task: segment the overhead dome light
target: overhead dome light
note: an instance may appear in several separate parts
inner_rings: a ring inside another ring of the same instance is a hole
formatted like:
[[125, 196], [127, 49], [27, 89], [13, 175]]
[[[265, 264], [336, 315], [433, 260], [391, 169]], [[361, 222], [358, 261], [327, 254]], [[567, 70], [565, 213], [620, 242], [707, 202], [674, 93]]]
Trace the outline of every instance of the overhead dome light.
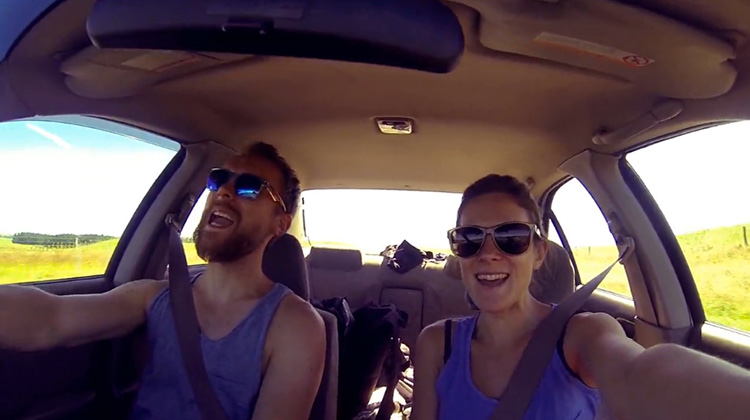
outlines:
[[414, 126], [414, 122], [411, 118], [392, 117], [387, 118], [376, 118], [375, 120], [379, 129], [382, 134], [395, 135], [408, 135], [413, 133]]

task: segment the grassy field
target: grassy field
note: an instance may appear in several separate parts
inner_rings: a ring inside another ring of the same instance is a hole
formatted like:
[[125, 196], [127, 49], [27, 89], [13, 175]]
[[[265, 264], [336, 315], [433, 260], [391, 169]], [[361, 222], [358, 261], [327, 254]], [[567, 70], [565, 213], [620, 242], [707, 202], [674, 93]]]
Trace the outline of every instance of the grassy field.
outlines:
[[[741, 226], [725, 228], [719, 228], [678, 236], [678, 240], [690, 267], [702, 300], [708, 320], [717, 323], [750, 332], [750, 247], [744, 246]], [[575, 248], [574, 254], [583, 281], [586, 282], [614, 261], [617, 256], [617, 249], [612, 247]], [[630, 297], [629, 287], [623, 267], [618, 264], [599, 287]]]
[[[98, 275], [104, 272], [117, 243], [117, 239], [110, 240], [75, 248], [49, 249], [27, 245], [17, 245], [12, 243], [11, 238], [0, 238], [0, 284], [22, 283], [64, 278], [69, 278]], [[190, 243], [184, 243], [188, 264], [199, 264], [204, 262], [196, 255], [194, 244]]]
[[[744, 247], [741, 226], [720, 228], [684, 235], [678, 237], [692, 271], [709, 320], [730, 327], [750, 331], [750, 247]], [[18, 283], [96, 275], [103, 273], [115, 247], [116, 239], [76, 248], [62, 249], [47, 249], [25, 245], [14, 245], [8, 237], [0, 239], [0, 284]], [[596, 275], [618, 257], [616, 247], [575, 248], [574, 255], [584, 282]], [[629, 288], [623, 266], [617, 265], [602, 284], [602, 288], [630, 297]], [[184, 243], [189, 265], [204, 262], [198, 258], [193, 243]]]

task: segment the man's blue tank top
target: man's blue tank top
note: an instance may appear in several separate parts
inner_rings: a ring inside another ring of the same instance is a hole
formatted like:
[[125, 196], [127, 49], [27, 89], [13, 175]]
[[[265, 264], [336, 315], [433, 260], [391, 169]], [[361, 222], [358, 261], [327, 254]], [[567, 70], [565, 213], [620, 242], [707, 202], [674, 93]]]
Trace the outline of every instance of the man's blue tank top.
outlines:
[[[455, 321], [453, 344], [449, 359], [441, 371], [436, 384], [439, 406], [439, 420], [465, 419], [480, 420], [489, 419], [497, 404], [497, 400], [482, 394], [476, 387], [471, 377], [470, 362], [470, 346], [478, 315]], [[599, 392], [587, 386], [570, 371], [563, 359], [560, 351], [556, 351], [544, 374], [539, 386], [523, 419], [528, 420], [594, 420], [600, 399]]]
[[[291, 291], [282, 284], [276, 283], [268, 294], [262, 298], [246, 317], [226, 336], [216, 341], [210, 339], [201, 334], [201, 346], [208, 377], [229, 420], [247, 420], [252, 417], [262, 381], [264, 343], [269, 326], [280, 301]], [[170, 297], [167, 289], [156, 297], [149, 310], [147, 318], [147, 333], [151, 351], [151, 356], [143, 375], [142, 382], [131, 416], [131, 420], [162, 419], [202, 420], [186, 373], [184, 369], [171, 310]]]

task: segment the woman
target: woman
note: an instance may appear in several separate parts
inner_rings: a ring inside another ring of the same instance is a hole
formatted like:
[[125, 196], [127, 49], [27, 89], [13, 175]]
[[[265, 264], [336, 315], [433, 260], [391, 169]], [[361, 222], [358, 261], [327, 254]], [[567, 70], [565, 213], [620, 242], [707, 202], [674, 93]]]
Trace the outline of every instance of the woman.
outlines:
[[[552, 306], [537, 301], [528, 291], [533, 271], [543, 263], [547, 249], [546, 239], [541, 229], [541, 211], [525, 185], [510, 176], [490, 175], [477, 181], [465, 190], [458, 212], [457, 227], [448, 232], [451, 248], [459, 259], [463, 281], [470, 303], [480, 311], [477, 315], [461, 319], [440, 321], [428, 327], [421, 333], [416, 346], [413, 420], [489, 419], [537, 325], [552, 310]], [[664, 344], [646, 350], [626, 336], [616, 320], [606, 314], [579, 314], [572, 317], [558, 341], [557, 351], [548, 366], [524, 419], [567, 420], [595, 419], [601, 401], [612, 418], [620, 420], [675, 419], [750, 419], [750, 373], [727, 363], [676, 345]]]

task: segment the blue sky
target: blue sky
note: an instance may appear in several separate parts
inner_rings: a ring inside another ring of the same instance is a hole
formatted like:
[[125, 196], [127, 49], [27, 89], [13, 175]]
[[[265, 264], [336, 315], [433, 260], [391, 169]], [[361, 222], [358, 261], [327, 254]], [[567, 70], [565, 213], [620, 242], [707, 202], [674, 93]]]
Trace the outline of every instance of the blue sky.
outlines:
[[[0, 211], [0, 233], [31, 231], [43, 233], [98, 233], [119, 236], [148, 188], [174, 155], [175, 151], [120, 135], [57, 122], [18, 122], [0, 124], [0, 176], [4, 181]], [[674, 231], [679, 234], [709, 228], [750, 222], [750, 195], [746, 191], [749, 183], [750, 123], [743, 122], [697, 132], [632, 153], [628, 158], [661, 206]], [[308, 233], [312, 240], [346, 242], [370, 251], [380, 251], [385, 245], [406, 240], [426, 249], [445, 249], [445, 231], [453, 226], [460, 198], [459, 194], [403, 191], [358, 191], [331, 190], [305, 192]], [[611, 244], [612, 240], [602, 216], [586, 191], [576, 180], [563, 187], [557, 195], [554, 209], [574, 246]], [[205, 201], [205, 194], [199, 201], [184, 230], [186, 236], [195, 228]]]
[[56, 122], [33, 122], [19, 121], [0, 124], [0, 179], [4, 179], [3, 204], [0, 208], [0, 233], [12, 233], [26, 231], [54, 234], [61, 233], [95, 233], [119, 236], [150, 186], [176, 152], [127, 137]]

